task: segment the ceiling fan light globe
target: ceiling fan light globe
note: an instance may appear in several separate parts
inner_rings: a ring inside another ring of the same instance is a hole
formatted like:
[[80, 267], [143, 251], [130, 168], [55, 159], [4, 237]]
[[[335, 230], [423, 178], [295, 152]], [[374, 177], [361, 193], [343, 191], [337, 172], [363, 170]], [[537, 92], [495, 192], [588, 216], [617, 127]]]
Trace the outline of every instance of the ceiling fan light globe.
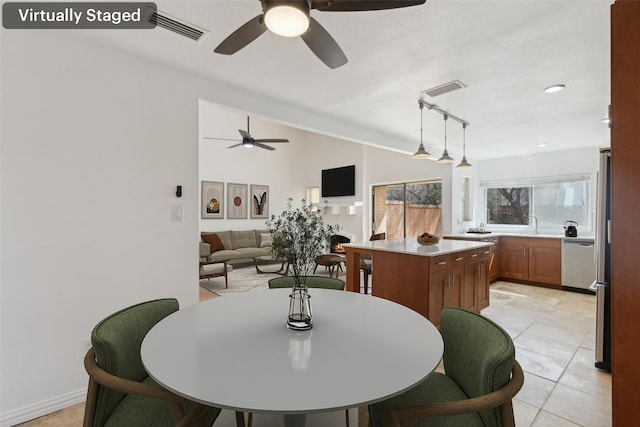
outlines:
[[245, 148], [253, 148], [254, 146], [253, 142], [249, 141], [245, 142], [243, 142], [242, 146]]
[[[296, 37], [305, 33], [309, 27], [309, 10], [303, 10], [304, 6], [298, 7], [294, 6], [298, 3], [294, 3], [290, 5], [278, 5], [270, 7], [264, 14], [264, 20], [265, 24], [270, 31], [278, 35], [285, 37]], [[302, 6], [307, 2], [299, 2]]]

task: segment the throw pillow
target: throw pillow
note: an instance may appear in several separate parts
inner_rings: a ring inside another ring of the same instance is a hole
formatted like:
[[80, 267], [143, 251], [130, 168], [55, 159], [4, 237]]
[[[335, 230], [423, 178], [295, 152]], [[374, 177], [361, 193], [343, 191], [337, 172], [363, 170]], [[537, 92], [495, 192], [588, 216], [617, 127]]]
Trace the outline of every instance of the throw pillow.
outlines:
[[224, 250], [225, 248], [223, 244], [217, 234], [202, 234], [201, 237], [204, 242], [209, 244], [210, 245], [211, 253], [213, 253], [220, 250]]
[[267, 247], [272, 245], [273, 241], [273, 236], [270, 234], [260, 234], [261, 241], [260, 243], [260, 247]]

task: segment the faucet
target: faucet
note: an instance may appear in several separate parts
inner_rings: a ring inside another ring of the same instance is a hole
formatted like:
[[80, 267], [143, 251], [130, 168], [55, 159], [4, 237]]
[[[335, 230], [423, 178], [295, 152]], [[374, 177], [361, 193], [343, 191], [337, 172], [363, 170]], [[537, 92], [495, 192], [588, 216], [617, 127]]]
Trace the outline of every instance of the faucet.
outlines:
[[534, 215], [529, 215], [526, 217], [531, 218], [535, 219], [534, 220], [534, 224], [535, 228], [534, 234], [538, 235], [538, 220], [536, 216]]

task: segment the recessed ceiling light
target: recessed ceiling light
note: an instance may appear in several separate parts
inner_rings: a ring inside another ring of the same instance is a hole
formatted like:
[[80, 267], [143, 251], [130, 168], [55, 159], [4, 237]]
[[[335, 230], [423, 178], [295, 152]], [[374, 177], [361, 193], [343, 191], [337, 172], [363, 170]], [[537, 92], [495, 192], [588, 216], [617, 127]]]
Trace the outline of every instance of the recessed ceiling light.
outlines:
[[538, 142], [537, 147], [542, 148], [546, 147], [547, 145], [547, 143], [543, 142], [540, 143], [539, 144]]
[[559, 92], [565, 89], [565, 85], [561, 84], [557, 85], [550, 86], [544, 89], [544, 92], [547, 93], [554, 93]]
[[609, 124], [611, 121], [609, 117], [604, 117], [606, 118], [601, 119], [601, 122], [607, 124]]

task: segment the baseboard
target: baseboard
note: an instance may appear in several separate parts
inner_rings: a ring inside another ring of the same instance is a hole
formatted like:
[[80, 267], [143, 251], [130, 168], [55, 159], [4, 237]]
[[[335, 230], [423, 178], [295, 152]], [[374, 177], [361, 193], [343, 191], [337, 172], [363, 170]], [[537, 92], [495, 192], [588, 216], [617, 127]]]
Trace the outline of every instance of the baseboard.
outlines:
[[0, 414], [0, 427], [9, 427], [55, 412], [85, 401], [87, 389], [85, 388], [46, 400]]

